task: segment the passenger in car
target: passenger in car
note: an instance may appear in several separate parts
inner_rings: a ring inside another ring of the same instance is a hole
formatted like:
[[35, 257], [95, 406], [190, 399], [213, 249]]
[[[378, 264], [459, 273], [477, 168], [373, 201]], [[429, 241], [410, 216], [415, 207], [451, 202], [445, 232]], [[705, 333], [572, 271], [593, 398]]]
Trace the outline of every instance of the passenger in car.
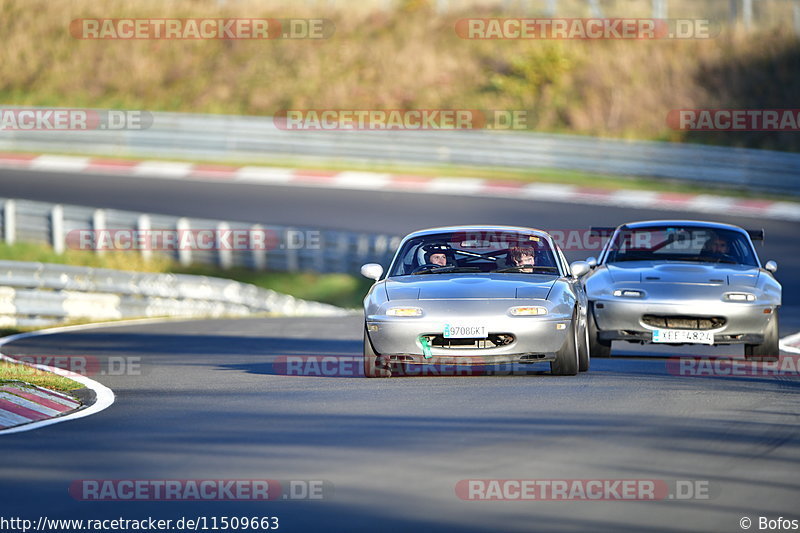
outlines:
[[528, 267], [526, 268], [520, 268], [519, 272], [532, 272], [535, 264], [535, 252], [532, 248], [514, 247], [509, 249], [507, 255], [509, 264], [512, 266], [521, 267]]

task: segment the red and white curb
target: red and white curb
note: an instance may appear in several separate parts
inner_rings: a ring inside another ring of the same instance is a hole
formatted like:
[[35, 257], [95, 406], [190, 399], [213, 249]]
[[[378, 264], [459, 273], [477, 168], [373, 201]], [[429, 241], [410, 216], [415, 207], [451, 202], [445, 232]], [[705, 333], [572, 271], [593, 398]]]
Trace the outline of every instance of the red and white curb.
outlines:
[[160, 161], [138, 161], [69, 156], [11, 154], [0, 154], [0, 167], [30, 170], [131, 177], [210, 181], [371, 191], [394, 191], [411, 193], [510, 198], [571, 203], [710, 213], [796, 221], [800, 220], [800, 202], [777, 201], [740, 198], [706, 194], [690, 194], [619, 189], [613, 190], [570, 185], [491, 180], [476, 178], [435, 177], [350, 171], [332, 171], [255, 166], [232, 166]]
[[[58, 423], [85, 417], [98, 413], [113, 404], [115, 397], [113, 391], [100, 383], [82, 375], [59, 368], [38, 364], [23, 363], [0, 352], [0, 360], [29, 365], [41, 370], [50, 372], [67, 377], [94, 391], [95, 395], [95, 402], [87, 408], [75, 410], [81, 404], [68, 396], [37, 387], [38, 391], [46, 391], [46, 398], [31, 389], [6, 390], [11, 385], [6, 385], [0, 388], [0, 435], [10, 434], [27, 431]], [[58, 333], [78, 329], [87, 329], [97, 325], [87, 324], [85, 325], [62, 327], [18, 334], [0, 338], [0, 348], [6, 344], [27, 338]]]
[[80, 402], [66, 395], [47, 389], [27, 384], [20, 383], [0, 386], [0, 430], [15, 426], [55, 417], [76, 409], [82, 406]]

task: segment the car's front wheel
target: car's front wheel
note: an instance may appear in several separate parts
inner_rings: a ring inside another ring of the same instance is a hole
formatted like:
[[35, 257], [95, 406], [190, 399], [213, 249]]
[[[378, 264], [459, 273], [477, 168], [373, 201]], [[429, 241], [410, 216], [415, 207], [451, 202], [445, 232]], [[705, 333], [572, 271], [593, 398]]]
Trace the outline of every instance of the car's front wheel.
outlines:
[[768, 362], [776, 362], [779, 358], [779, 346], [778, 321], [777, 310], [775, 315], [769, 326], [765, 330], [763, 342], [759, 344], [745, 344], [745, 358], [748, 360]]
[[365, 325], [364, 332], [363, 361], [364, 373], [365, 377], [372, 378], [391, 377], [392, 373], [390, 369], [386, 365], [382, 363], [380, 356], [373, 347]]
[[577, 312], [573, 317], [567, 333], [566, 339], [562, 346], [556, 353], [555, 360], [550, 362], [551, 374], [556, 375], [577, 375], [579, 367], [579, 360], [577, 334]]
[[610, 357], [611, 353], [611, 341], [602, 341], [598, 338], [599, 332], [594, 316], [594, 306], [592, 305], [588, 311], [587, 321], [588, 323], [589, 349], [591, 357], [604, 358]]

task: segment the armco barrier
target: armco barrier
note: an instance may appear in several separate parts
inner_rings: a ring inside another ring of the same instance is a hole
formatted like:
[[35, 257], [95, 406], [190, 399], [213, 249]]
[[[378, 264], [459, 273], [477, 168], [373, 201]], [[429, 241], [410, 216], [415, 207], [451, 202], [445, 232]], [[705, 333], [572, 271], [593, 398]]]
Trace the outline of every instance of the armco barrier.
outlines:
[[476, 131], [288, 131], [277, 128], [270, 117], [185, 114], [155, 112], [152, 127], [144, 130], [42, 131], [0, 131], [0, 150], [22, 152], [73, 153], [140, 157], [183, 158], [194, 161], [213, 160], [231, 160], [256, 163], [281, 158], [327, 161], [349, 161], [431, 165], [446, 164], [524, 169], [551, 168], [668, 179], [689, 183], [800, 195], [800, 154], [761, 150], [660, 142], [633, 141], [526, 132]]
[[[234, 250], [213, 246], [209, 249], [180, 248], [167, 253], [184, 264], [199, 263], [215, 265], [223, 268], [240, 267], [258, 270], [287, 271], [312, 271], [322, 273], [358, 273], [361, 265], [368, 262], [378, 262], [387, 266], [400, 240], [399, 236], [321, 229], [251, 224], [238, 222], [156, 215], [127, 211], [55, 204], [41, 202], [0, 198], [1, 213], [0, 222], [2, 239], [9, 244], [18, 241], [47, 243], [59, 254], [69, 246], [68, 238], [74, 231], [123, 230], [172, 230], [184, 232], [195, 230], [233, 230], [264, 231], [275, 237], [271, 246], [248, 250]], [[144, 249], [125, 253], [151, 255], [158, 252]], [[88, 249], [85, 253], [97, 253]]]
[[257, 313], [269, 313], [288, 316], [325, 315], [346, 315], [346, 310], [331, 305], [307, 301], [230, 280], [202, 276], [144, 273], [40, 263], [9, 261], [0, 261], [0, 326], [45, 326], [78, 319], [95, 320], [107, 320], [144, 317], [178, 317], [187, 318], [202, 317], [247, 316]]

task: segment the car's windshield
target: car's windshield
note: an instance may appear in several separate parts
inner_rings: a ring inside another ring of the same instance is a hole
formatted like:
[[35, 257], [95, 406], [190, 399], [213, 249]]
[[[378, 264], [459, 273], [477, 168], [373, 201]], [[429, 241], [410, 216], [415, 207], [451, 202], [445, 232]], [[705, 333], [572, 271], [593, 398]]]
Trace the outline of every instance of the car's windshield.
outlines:
[[628, 228], [617, 232], [611, 245], [605, 263], [629, 261], [673, 261], [732, 264], [758, 266], [757, 260], [747, 235], [738, 231], [706, 227], [684, 226], [660, 226], [632, 229]]
[[506, 231], [491, 231], [475, 230], [433, 234], [410, 239], [399, 250], [390, 276], [419, 275], [460, 273], [493, 273], [500, 272], [530, 274], [559, 274], [554, 253], [546, 239], [536, 234]]

